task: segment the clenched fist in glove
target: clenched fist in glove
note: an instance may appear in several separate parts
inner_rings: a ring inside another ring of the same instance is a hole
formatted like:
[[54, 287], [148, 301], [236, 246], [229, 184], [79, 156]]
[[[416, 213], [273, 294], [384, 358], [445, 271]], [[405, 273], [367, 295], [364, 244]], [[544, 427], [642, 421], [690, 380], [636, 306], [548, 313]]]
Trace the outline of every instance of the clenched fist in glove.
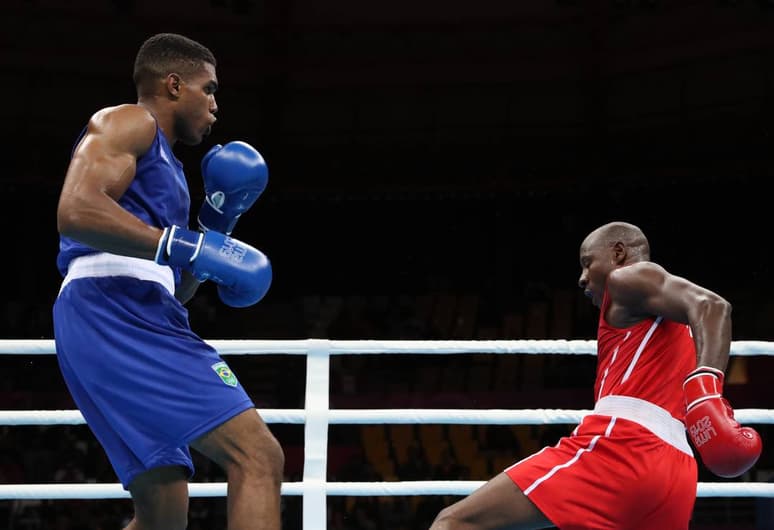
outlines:
[[216, 231], [198, 232], [173, 225], [164, 229], [157, 246], [155, 262], [162, 265], [176, 266], [188, 271], [199, 281], [210, 280], [218, 284], [218, 294], [223, 302], [232, 307], [246, 307], [254, 304], [261, 300], [269, 289], [272, 279], [272, 269], [269, 260], [262, 252], [247, 244]]
[[205, 231], [210, 230], [230, 235], [240, 215], [251, 207], [266, 187], [268, 179], [268, 170], [262, 155], [250, 145], [241, 141], [232, 141], [222, 146], [217, 144], [211, 148], [202, 160], [201, 166], [204, 183], [205, 200], [198, 214], [198, 221], [201, 229]]
[[741, 426], [734, 418], [733, 410], [727, 400], [722, 396], [724, 377], [723, 371], [702, 365], [687, 376], [683, 385], [686, 408], [686, 427], [693, 443], [706, 467], [716, 475], [728, 478], [739, 476], [752, 467], [758, 459], [762, 450], [762, 443], [759, 435], [754, 429]]

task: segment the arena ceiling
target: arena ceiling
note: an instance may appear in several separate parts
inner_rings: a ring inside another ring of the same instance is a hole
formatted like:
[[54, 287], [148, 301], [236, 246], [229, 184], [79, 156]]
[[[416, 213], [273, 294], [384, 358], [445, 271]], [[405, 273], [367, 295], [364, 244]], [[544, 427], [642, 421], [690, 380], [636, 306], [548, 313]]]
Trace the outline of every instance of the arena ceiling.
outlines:
[[[21, 136], [39, 139], [12, 156], [13, 176], [2, 175], [3, 181], [59, 178], [73, 139], [91, 112], [105, 105], [134, 100], [130, 66], [140, 41], [157, 31], [185, 32], [209, 46], [218, 57], [220, 121], [211, 142], [246, 138], [262, 148], [284, 191], [345, 189], [394, 191], [427, 189], [558, 190], [601, 180], [708, 179], [771, 172], [772, 66], [774, 62], [774, 12], [769, 1], [668, 2], [656, 0], [528, 1], [419, 1], [363, 2], [352, 0], [195, 0], [181, 3], [140, 0], [86, 1], [16, 0], [5, 3], [1, 78], [11, 95], [2, 109], [5, 143]], [[194, 164], [207, 146], [180, 153]]]

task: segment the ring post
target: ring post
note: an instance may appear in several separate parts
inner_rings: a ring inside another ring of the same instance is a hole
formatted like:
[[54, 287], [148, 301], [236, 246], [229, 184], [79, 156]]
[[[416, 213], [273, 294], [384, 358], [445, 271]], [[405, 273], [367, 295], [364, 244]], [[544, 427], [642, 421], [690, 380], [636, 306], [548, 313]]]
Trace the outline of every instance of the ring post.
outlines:
[[326, 499], [328, 427], [330, 356], [330, 344], [328, 340], [310, 339], [307, 353], [305, 411], [306, 412], [304, 465], [303, 480], [304, 484], [303, 505], [303, 530], [325, 530], [327, 523], [327, 514]]

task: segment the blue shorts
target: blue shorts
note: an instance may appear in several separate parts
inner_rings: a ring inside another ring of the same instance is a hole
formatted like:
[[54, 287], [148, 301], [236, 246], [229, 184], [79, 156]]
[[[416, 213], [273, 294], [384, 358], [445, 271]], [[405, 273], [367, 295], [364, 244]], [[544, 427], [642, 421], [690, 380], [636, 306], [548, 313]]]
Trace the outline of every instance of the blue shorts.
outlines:
[[139, 474], [156, 467], [178, 465], [186, 467], [190, 478], [194, 471], [188, 444], [239, 413], [255, 406], [219, 354], [190, 329], [187, 310], [159, 283], [127, 277], [109, 276], [73, 279], [63, 288], [54, 305], [53, 314], [57, 357], [62, 374], [74, 400], [94, 434], [105, 450], [124, 488]]

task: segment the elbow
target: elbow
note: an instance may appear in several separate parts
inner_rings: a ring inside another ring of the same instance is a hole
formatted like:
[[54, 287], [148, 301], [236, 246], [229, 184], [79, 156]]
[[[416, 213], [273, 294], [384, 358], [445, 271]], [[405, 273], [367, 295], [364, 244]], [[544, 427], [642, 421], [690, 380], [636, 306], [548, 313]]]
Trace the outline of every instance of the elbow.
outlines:
[[715, 303], [717, 307], [717, 311], [719, 311], [724, 319], [731, 319], [732, 307], [731, 303], [719, 296], [718, 299]]
[[78, 239], [79, 234], [82, 234], [87, 224], [87, 216], [79, 206], [74, 202], [63, 197], [60, 201], [57, 210], [57, 229], [60, 235], [74, 239]]
[[718, 295], [704, 296], [699, 304], [700, 312], [703, 320], [709, 319], [721, 322], [731, 320], [732, 306], [727, 300]]
[[72, 238], [77, 231], [78, 215], [61, 204], [60, 205], [57, 211], [57, 229], [60, 235]]
[[71, 238], [73, 234], [74, 229], [74, 225], [72, 217], [65, 213], [57, 212], [57, 227], [58, 233], [62, 236]]

